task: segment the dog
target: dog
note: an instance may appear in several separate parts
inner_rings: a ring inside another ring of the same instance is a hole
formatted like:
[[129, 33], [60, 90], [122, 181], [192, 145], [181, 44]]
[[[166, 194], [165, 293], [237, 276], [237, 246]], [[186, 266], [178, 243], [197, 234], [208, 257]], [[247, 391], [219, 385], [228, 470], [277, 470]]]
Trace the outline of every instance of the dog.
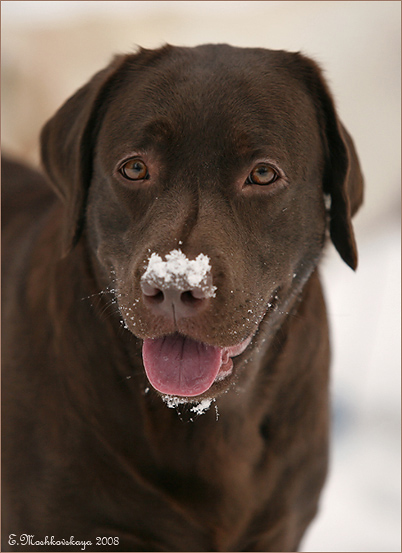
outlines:
[[316, 513], [327, 470], [329, 422], [328, 372], [329, 362], [328, 324], [318, 270], [328, 236], [344, 261], [355, 270], [358, 257], [351, 219], [363, 201], [363, 178], [352, 139], [337, 116], [332, 98], [317, 63], [299, 53], [223, 45], [169, 46], [119, 56], [74, 94], [42, 129], [41, 152], [45, 175], [11, 160], [3, 163], [3, 551], [296, 551], [304, 533]]

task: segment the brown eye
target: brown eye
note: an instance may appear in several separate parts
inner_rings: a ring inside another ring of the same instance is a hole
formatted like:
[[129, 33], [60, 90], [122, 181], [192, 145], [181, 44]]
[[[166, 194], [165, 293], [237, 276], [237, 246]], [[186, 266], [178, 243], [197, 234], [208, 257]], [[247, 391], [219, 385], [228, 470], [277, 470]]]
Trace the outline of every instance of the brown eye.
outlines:
[[131, 159], [123, 164], [119, 170], [122, 175], [127, 179], [133, 181], [143, 180], [149, 178], [148, 169], [145, 163], [140, 159]]
[[269, 165], [265, 163], [259, 163], [252, 171], [249, 175], [246, 182], [249, 184], [263, 185], [267, 185], [271, 184], [276, 181], [278, 177], [278, 173]]

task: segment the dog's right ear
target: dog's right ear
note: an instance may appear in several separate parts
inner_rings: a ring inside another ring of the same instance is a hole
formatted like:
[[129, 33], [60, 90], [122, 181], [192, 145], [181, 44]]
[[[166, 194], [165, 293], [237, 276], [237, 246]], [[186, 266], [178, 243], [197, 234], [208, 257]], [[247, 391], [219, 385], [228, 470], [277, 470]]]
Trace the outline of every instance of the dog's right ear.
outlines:
[[103, 116], [115, 75], [121, 70], [126, 60], [134, 56], [117, 56], [108, 67], [98, 73], [84, 86], [75, 93], [56, 113], [45, 125], [41, 134], [41, 152], [42, 162], [52, 185], [65, 204], [65, 215], [62, 242], [63, 255], [66, 255], [77, 242], [83, 229], [86, 203], [92, 172], [92, 164], [93, 150], [97, 132]]

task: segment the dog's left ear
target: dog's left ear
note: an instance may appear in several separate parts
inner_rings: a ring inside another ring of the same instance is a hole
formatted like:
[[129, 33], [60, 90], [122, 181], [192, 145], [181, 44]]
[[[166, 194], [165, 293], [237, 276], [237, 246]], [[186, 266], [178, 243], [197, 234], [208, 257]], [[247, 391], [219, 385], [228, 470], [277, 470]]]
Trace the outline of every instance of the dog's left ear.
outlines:
[[354, 271], [357, 266], [357, 249], [351, 219], [363, 202], [363, 178], [354, 144], [350, 136], [337, 117], [333, 101], [331, 95], [318, 66], [314, 61], [299, 54], [294, 54], [292, 65], [297, 67], [296, 71], [298, 75], [306, 84], [316, 106], [318, 119], [322, 132], [322, 137], [326, 159], [323, 185], [324, 193], [329, 195], [331, 200], [330, 213], [330, 234], [332, 241], [342, 258]]
[[114, 77], [126, 60], [126, 56], [117, 56], [107, 68], [99, 72], [84, 86], [71, 97], [46, 124], [42, 130], [41, 137], [41, 152], [42, 162], [49, 178], [50, 183], [65, 205], [65, 218], [63, 227], [62, 246], [62, 252], [65, 256], [77, 242], [82, 231], [84, 223], [86, 202], [92, 170], [92, 153], [98, 129]]

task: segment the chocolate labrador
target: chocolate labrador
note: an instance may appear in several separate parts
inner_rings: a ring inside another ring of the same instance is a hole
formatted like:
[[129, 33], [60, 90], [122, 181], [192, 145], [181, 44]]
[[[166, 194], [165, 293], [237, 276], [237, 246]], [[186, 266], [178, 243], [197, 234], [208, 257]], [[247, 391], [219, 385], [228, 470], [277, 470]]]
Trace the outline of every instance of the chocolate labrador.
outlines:
[[315, 62], [297, 53], [206, 44], [195, 48], [167, 46], [118, 57], [71, 97], [45, 126], [40, 137], [46, 178], [13, 162], [3, 166], [3, 551], [295, 551], [316, 511], [327, 468], [329, 412], [328, 399], [329, 344], [325, 307], [317, 269], [328, 234], [343, 260], [355, 270], [358, 258], [350, 219], [362, 202], [363, 181], [352, 140], [338, 119], [330, 93]]

